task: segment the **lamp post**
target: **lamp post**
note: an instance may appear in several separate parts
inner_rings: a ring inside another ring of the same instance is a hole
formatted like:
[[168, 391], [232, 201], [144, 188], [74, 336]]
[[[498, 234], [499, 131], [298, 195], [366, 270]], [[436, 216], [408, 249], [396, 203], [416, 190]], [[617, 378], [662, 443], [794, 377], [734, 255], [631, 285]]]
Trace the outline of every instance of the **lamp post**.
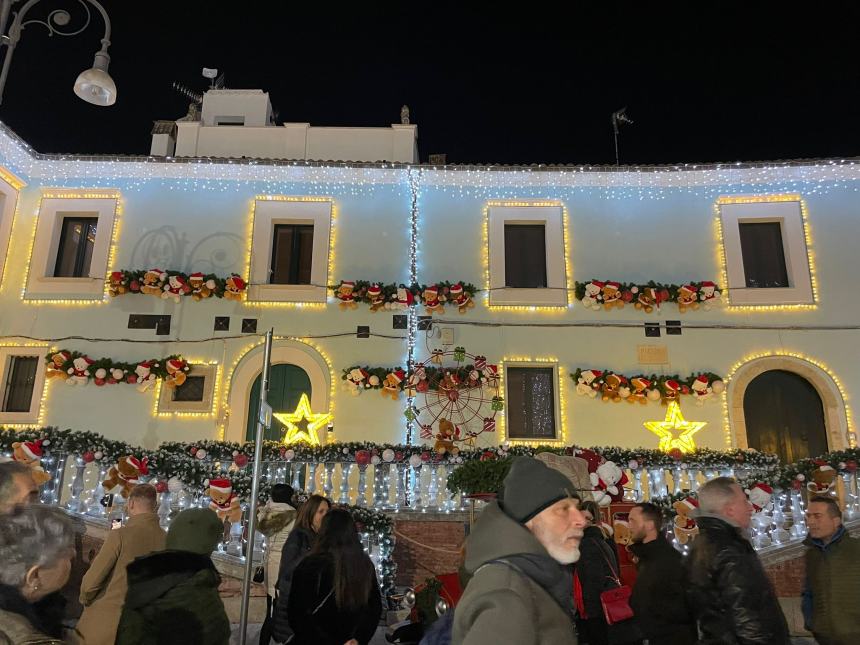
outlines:
[[[96, 0], [78, 0], [86, 12], [86, 23], [75, 31], [62, 31], [71, 22], [71, 16], [67, 10], [59, 9], [50, 12], [45, 20], [35, 19], [25, 20], [29, 10], [42, 0], [28, 0], [18, 11], [12, 12], [13, 5], [21, 0], [0, 0], [0, 48], [5, 46], [6, 50], [0, 77], [0, 104], [2, 104], [3, 93], [14, 51], [25, 27], [32, 24], [41, 25], [48, 29], [49, 35], [72, 36], [82, 33], [90, 24], [92, 15], [88, 4], [96, 8], [101, 14], [105, 24], [105, 33], [101, 41], [101, 48], [95, 55], [93, 67], [82, 72], [77, 78], [74, 85], [74, 92], [80, 98], [94, 105], [109, 106], [115, 104], [117, 91], [115, 83], [107, 72], [110, 58], [107, 50], [110, 44], [111, 23], [103, 6]], [[7, 33], [6, 27], [11, 13], [13, 17]]]

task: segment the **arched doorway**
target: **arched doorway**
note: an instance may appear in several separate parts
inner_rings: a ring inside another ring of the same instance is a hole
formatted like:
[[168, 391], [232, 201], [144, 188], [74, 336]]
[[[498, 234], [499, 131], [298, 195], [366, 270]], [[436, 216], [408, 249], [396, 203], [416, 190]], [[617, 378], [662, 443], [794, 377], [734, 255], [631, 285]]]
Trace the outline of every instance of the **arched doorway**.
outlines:
[[[303, 393], [312, 398], [311, 381], [306, 371], [300, 367], [292, 364], [281, 363], [271, 365], [268, 401], [274, 412], [291, 412], [296, 408]], [[250, 394], [246, 434], [246, 440], [253, 441], [256, 434], [257, 415], [259, 408], [261, 381], [262, 375], [258, 375], [253, 383]], [[266, 431], [265, 438], [271, 440], [280, 440], [284, 433], [284, 427], [278, 420], [273, 418], [271, 427]]]
[[747, 386], [743, 398], [743, 408], [748, 446], [760, 451], [777, 454], [784, 463], [791, 463], [803, 458], [815, 457], [828, 451], [828, 447], [824, 408], [819, 394], [813, 385], [802, 376], [790, 371], [775, 369], [766, 371], [753, 378]]

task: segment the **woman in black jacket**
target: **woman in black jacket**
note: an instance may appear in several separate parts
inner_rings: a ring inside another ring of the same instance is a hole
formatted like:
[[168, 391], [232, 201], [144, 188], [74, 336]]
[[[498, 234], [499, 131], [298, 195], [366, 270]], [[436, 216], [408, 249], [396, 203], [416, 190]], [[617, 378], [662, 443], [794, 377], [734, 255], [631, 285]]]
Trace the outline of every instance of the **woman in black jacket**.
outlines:
[[311, 553], [295, 568], [288, 606], [290, 623], [295, 635], [290, 645], [343, 645], [347, 643], [366, 645], [373, 636], [379, 623], [382, 609], [380, 593], [374, 566], [361, 545], [354, 521], [348, 510], [336, 509], [326, 515], [316, 544]]
[[303, 558], [311, 551], [324, 518], [332, 506], [324, 496], [312, 495], [299, 509], [294, 528], [283, 547], [276, 588], [276, 595], [272, 619], [272, 635], [277, 643], [296, 642], [290, 639], [294, 635], [289, 622], [287, 602], [289, 598], [294, 571]]

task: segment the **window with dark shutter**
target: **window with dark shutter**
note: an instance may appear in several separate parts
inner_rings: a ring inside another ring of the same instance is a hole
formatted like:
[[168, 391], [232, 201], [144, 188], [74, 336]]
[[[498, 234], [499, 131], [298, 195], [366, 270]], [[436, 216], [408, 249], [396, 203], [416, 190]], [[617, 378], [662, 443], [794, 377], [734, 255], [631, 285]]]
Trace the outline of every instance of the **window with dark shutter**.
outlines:
[[8, 375], [5, 385], [2, 412], [29, 412], [33, 394], [33, 390], [36, 378], [36, 371], [38, 367], [39, 358], [35, 356], [11, 356], [10, 361]]
[[504, 228], [505, 238], [505, 286], [515, 288], [547, 288], [547, 279], [545, 225], [541, 224], [506, 224]]
[[180, 402], [202, 402], [204, 399], [206, 377], [202, 376], [188, 376], [183, 384], [174, 389], [172, 400]]
[[556, 439], [554, 368], [516, 367], [508, 367], [506, 373], [506, 396], [507, 434], [510, 439]]
[[789, 284], [781, 226], [780, 222], [739, 222], [739, 227], [742, 257], [746, 288], [788, 288]]
[[311, 284], [311, 278], [314, 225], [278, 224], [274, 228], [274, 232], [270, 273], [270, 284]]
[[54, 277], [87, 277], [89, 273], [96, 236], [98, 218], [84, 217], [65, 217], [62, 221], [62, 225], [54, 273]]

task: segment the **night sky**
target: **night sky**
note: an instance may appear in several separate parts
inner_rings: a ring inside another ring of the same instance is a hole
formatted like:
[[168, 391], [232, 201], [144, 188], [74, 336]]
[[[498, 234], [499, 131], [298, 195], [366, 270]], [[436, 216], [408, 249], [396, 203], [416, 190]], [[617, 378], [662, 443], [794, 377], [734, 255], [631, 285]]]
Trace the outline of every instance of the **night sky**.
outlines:
[[[152, 120], [180, 118], [188, 102], [170, 88], [174, 80], [203, 91], [209, 83], [199, 75], [203, 66], [224, 70], [228, 88], [258, 88], [268, 91], [280, 121], [309, 122], [313, 125], [382, 126], [399, 122], [400, 105], [407, 103], [419, 131], [420, 156], [446, 152], [449, 163], [615, 163], [610, 114], [625, 105], [635, 123], [622, 131], [622, 163], [642, 164], [856, 156], [860, 150], [860, 69], [857, 42], [860, 7], [830, 2], [828, 15], [773, 2], [760, 9], [724, 9], [729, 3], [638, 3], [639, 8], [616, 2], [595, 10], [538, 11], [542, 3], [498, 3], [485, 10], [441, 3], [391, 4], [356, 2], [352, 9], [328, 2], [245, 2], [226, 4], [188, 0], [133, 2], [105, 1], [113, 25], [110, 72], [118, 86], [118, 101], [111, 109], [92, 106], [75, 97], [71, 88], [78, 73], [91, 65], [103, 28], [99, 17], [84, 34], [71, 38], [49, 37], [41, 26], [28, 26], [16, 51], [0, 112], [0, 119], [41, 152], [148, 154]], [[82, 9], [70, 0], [45, 0], [28, 17], [44, 17], [47, 9], [65, 5], [79, 18]]]

